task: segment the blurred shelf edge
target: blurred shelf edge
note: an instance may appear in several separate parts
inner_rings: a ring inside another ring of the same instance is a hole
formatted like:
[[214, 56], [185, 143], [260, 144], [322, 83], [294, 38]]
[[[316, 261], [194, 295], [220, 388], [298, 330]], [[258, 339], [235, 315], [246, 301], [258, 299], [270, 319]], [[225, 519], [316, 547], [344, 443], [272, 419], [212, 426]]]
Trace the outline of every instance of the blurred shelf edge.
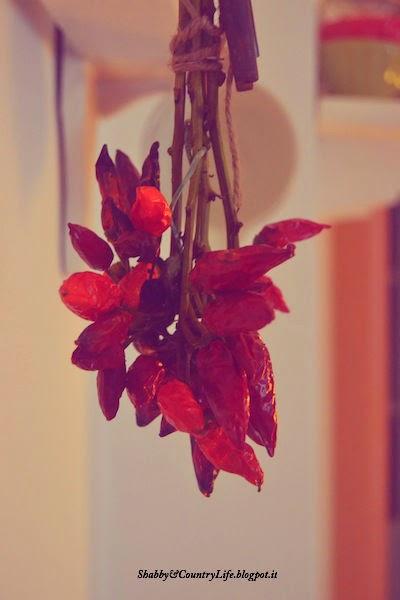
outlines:
[[327, 95], [319, 98], [317, 113], [317, 126], [319, 136], [323, 138], [334, 138], [349, 137], [367, 139], [400, 139], [400, 99], [394, 98], [379, 98]]

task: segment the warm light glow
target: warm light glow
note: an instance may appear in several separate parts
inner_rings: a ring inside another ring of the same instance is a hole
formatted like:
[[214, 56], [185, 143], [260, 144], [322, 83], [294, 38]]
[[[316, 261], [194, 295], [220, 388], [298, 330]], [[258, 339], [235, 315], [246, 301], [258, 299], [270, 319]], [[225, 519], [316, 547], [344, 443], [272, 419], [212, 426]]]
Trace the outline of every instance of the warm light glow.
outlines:
[[392, 67], [388, 67], [385, 71], [383, 77], [385, 83], [394, 87], [397, 89], [400, 89], [400, 72], [396, 71]]

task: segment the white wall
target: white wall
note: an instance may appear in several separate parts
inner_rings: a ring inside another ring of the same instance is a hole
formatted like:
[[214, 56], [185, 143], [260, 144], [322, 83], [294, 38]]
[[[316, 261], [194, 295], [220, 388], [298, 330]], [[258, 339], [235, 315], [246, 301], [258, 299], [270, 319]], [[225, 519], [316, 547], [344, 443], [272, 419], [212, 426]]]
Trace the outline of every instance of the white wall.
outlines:
[[[293, 312], [288, 316], [281, 316], [264, 332], [274, 360], [277, 379], [280, 423], [279, 449], [273, 461], [260, 453], [267, 480], [261, 495], [234, 476], [222, 475], [217, 482], [213, 498], [206, 500], [198, 494], [192, 470], [188, 441], [182, 434], [160, 440], [156, 424], [142, 431], [136, 428], [128, 400], [124, 400], [118, 418], [110, 424], [104, 423], [93, 398], [91, 447], [93, 459], [92, 502], [92, 600], [166, 598], [200, 598], [205, 594], [220, 599], [322, 600], [326, 599], [327, 523], [327, 500], [319, 490], [325, 483], [327, 441], [323, 434], [323, 415], [327, 401], [322, 395], [322, 357], [319, 342], [323, 334], [320, 329], [319, 242], [309, 242], [299, 247], [296, 259], [278, 270], [276, 280], [282, 287]], [[286, 112], [294, 130], [297, 148], [296, 170], [279, 209], [265, 216], [260, 222], [290, 216], [316, 217], [314, 179], [315, 142], [314, 101], [314, 3], [288, 0], [255, 0], [254, 4], [261, 51], [261, 82], [279, 101]], [[98, 134], [98, 148], [105, 142], [129, 152], [139, 164], [144, 152], [149, 123], [145, 121], [155, 104], [141, 102], [102, 122]], [[136, 579], [138, 568], [156, 569], [183, 568], [201, 570], [220, 568], [257, 570], [278, 569], [278, 581], [251, 584], [236, 581], [227, 583], [150, 582]], [[267, 138], [253, 141], [267, 157], [274, 150]], [[165, 130], [161, 139], [164, 152], [170, 141]], [[250, 241], [252, 231], [245, 234]]]
[[86, 378], [69, 364], [69, 355], [80, 324], [62, 307], [57, 291], [62, 277], [58, 264], [58, 208], [57, 157], [55, 133], [52, 39], [52, 26], [35, 2], [3, 0], [0, 4], [0, 102], [2, 151], [0, 162], [1, 197], [1, 293], [0, 297], [1, 329], [1, 405], [0, 464], [1, 481], [0, 498], [0, 597], [5, 600], [87, 600], [88, 546]]

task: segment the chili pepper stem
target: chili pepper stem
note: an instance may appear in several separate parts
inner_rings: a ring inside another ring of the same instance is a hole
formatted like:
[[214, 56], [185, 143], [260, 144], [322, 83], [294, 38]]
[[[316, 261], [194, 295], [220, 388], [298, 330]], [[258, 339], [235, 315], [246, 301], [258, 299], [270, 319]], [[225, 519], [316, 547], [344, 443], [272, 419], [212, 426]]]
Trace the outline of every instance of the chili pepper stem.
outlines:
[[[175, 74], [174, 95], [174, 104], [175, 108], [174, 121], [174, 131], [171, 149], [172, 169], [172, 196], [173, 198], [182, 183], [182, 169], [185, 134], [185, 116], [186, 94], [186, 73], [180, 72]], [[182, 213], [182, 199], [179, 197], [173, 212], [173, 223], [178, 233], [181, 231]], [[179, 2], [179, 29], [183, 29], [188, 22], [189, 16], [182, 2]], [[179, 250], [177, 241], [172, 235], [171, 240], [171, 254], [176, 254]]]
[[[195, 228], [196, 210], [198, 200], [200, 185], [202, 171], [204, 167], [204, 157], [199, 162], [194, 172], [190, 182], [185, 214], [186, 215], [184, 236], [183, 243], [184, 243], [182, 264], [181, 295], [179, 319], [183, 323], [188, 319], [196, 330], [200, 330], [200, 325], [191, 308], [191, 304], [189, 280], [189, 274], [192, 268], [193, 254], [193, 240]], [[193, 147], [193, 156], [203, 147], [204, 133], [204, 104], [202, 74], [199, 72], [191, 72], [188, 81], [188, 87], [191, 103], [191, 120]], [[201, 40], [199, 35], [193, 41], [192, 46], [194, 50], [199, 49]], [[201, 0], [195, 0], [192, 5], [200, 12]], [[184, 327], [182, 332], [185, 333]]]
[[208, 236], [210, 209], [210, 192], [208, 166], [208, 159], [206, 155], [204, 162], [204, 167], [201, 174], [198, 203], [197, 210], [196, 231], [194, 243], [196, 252], [197, 255], [202, 252], [210, 250], [210, 246]]
[[218, 111], [219, 81], [220, 74], [215, 72], [209, 72], [207, 75], [207, 115], [209, 132], [214, 158], [215, 165], [221, 193], [226, 223], [227, 243], [227, 248], [235, 248], [239, 247], [239, 232], [241, 225], [238, 219], [236, 210], [233, 204], [232, 195], [224, 149]]

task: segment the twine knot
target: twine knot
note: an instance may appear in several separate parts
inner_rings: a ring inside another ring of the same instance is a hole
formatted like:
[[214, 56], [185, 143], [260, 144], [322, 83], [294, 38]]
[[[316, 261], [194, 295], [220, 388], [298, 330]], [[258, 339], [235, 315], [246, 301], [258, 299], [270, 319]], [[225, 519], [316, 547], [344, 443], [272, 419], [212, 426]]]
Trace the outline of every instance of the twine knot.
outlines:
[[[172, 39], [170, 44], [170, 48], [172, 56], [171, 63], [171, 67], [174, 72], [205, 71], [216, 71], [221, 69], [221, 61], [220, 57], [221, 47], [221, 32], [220, 28], [212, 24], [206, 15], [203, 16], [195, 15], [186, 27], [176, 33]], [[187, 44], [201, 33], [206, 33], [210, 38], [211, 43], [196, 50], [187, 51]]]

